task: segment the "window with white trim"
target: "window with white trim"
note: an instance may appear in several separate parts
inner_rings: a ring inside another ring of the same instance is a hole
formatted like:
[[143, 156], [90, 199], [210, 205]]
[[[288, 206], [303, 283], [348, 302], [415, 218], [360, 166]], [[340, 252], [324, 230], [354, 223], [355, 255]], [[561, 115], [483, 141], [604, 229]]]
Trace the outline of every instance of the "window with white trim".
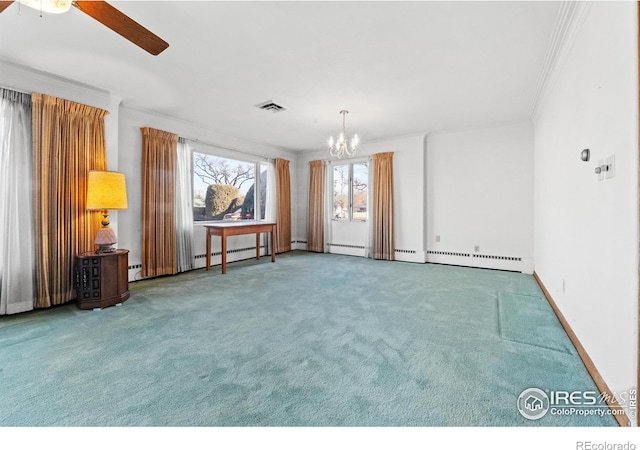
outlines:
[[[193, 168], [193, 221], [200, 221], [259, 220], [264, 219], [266, 206], [267, 167], [266, 163], [228, 158], [201, 152], [194, 150], [192, 154]], [[256, 193], [256, 186], [260, 186]]]
[[368, 217], [368, 162], [355, 162], [357, 163], [339, 164], [333, 165], [333, 210], [332, 219], [342, 221], [367, 221]]

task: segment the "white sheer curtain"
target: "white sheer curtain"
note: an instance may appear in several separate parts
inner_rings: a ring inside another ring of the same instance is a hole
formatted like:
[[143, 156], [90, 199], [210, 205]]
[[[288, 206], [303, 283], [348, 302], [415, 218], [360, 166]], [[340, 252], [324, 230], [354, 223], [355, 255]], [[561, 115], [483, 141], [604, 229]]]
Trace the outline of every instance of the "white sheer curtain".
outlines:
[[34, 254], [32, 167], [31, 95], [0, 88], [0, 314], [14, 314], [34, 309], [34, 273], [35, 269]]
[[266, 202], [265, 221], [270, 222], [275, 222], [276, 218], [276, 197], [275, 180], [276, 176], [275, 171], [275, 159], [269, 159], [266, 164], [267, 164], [267, 183]]
[[176, 183], [175, 199], [176, 229], [176, 245], [177, 269], [179, 273], [193, 269], [194, 265], [193, 242], [193, 213], [191, 180], [192, 160], [192, 150], [189, 143], [184, 138], [179, 138], [177, 146]]
[[373, 205], [372, 196], [374, 179], [373, 168], [373, 159], [370, 155], [367, 160], [368, 168], [368, 180], [367, 211], [367, 218], [368, 222], [367, 231], [367, 237], [365, 247], [365, 257], [369, 258], [373, 258], [372, 249], [373, 224], [372, 215], [372, 203]]
[[330, 253], [332, 240], [332, 228], [331, 224], [333, 215], [334, 188], [333, 179], [333, 170], [330, 161], [324, 161], [324, 173], [325, 177], [324, 181], [325, 191], [324, 219], [325, 253]]

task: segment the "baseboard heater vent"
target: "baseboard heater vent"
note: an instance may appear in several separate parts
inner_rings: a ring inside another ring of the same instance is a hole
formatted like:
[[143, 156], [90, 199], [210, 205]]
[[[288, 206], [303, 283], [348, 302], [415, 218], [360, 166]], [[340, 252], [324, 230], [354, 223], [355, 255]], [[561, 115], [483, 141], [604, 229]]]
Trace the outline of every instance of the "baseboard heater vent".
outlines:
[[496, 260], [517, 261], [521, 261], [523, 260], [519, 257], [498, 256], [488, 255], [482, 255], [474, 254], [473, 257], [475, 258], [492, 259]]
[[[248, 247], [244, 248], [241, 248], [237, 249], [227, 250], [227, 255], [230, 254], [242, 252], [247, 251], [255, 251], [257, 247]], [[201, 255], [195, 255], [193, 259], [197, 259], [206, 258], [206, 254], [199, 254]], [[211, 256], [219, 256], [221, 255], [221, 251], [216, 251], [218, 252], [213, 252], [212, 251]], [[265, 247], [260, 245], [260, 249], [264, 249]]]
[[128, 270], [139, 269], [143, 268], [142, 267], [142, 264], [138, 264], [134, 265], [128, 266]]
[[450, 256], [469, 257], [472, 255], [468, 253], [466, 253], [448, 252], [442, 251], [427, 251], [428, 254], [441, 255]]
[[415, 250], [411, 250], [395, 249], [394, 251], [398, 253], [412, 254], [416, 254], [417, 252]]
[[354, 245], [340, 244], [336, 244], [330, 243], [329, 246], [346, 248], [359, 249], [365, 249], [365, 246]]

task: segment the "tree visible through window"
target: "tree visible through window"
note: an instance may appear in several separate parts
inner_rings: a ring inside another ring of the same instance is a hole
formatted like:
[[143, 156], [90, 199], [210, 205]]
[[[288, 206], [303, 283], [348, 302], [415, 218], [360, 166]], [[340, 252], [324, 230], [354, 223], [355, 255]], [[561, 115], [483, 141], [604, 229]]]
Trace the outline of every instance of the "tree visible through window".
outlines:
[[[266, 164], [230, 159], [193, 151], [193, 188], [194, 204], [193, 211], [194, 221], [237, 220], [245, 220], [264, 219], [265, 210], [267, 174]], [[255, 195], [256, 183], [259, 183], [259, 195]]]
[[368, 164], [364, 162], [339, 165], [335, 165], [333, 169], [333, 220], [344, 220], [367, 221], [368, 169]]

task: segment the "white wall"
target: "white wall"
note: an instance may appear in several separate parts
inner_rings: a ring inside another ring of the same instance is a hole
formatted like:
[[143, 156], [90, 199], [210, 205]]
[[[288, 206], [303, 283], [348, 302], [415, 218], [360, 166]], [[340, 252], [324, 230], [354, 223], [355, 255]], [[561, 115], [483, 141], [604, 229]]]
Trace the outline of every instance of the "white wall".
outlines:
[[[129, 206], [128, 210], [118, 212], [119, 227], [118, 236], [118, 247], [130, 249], [129, 266], [138, 266], [142, 260], [142, 152], [142, 142], [141, 127], [150, 127], [174, 133], [189, 139], [196, 139], [208, 148], [212, 143], [222, 148], [227, 157], [248, 158], [247, 154], [286, 159], [290, 161], [292, 200], [294, 206], [297, 202], [295, 189], [296, 183], [296, 158], [294, 154], [263, 145], [224, 135], [178, 119], [129, 108], [121, 107], [119, 126], [119, 171], [126, 174]], [[194, 255], [206, 254], [205, 243], [205, 231], [201, 225], [194, 224]], [[228, 241], [228, 251], [240, 248], [255, 247], [255, 238], [251, 236], [237, 236]], [[228, 262], [255, 256], [255, 250], [229, 254]], [[140, 268], [129, 270], [129, 280], [139, 279]], [[215, 237], [212, 241], [212, 252], [220, 251], [220, 240]], [[292, 210], [292, 237], [296, 232], [296, 223], [295, 210]], [[204, 267], [205, 258], [198, 258], [196, 262], [195, 268]], [[212, 257], [212, 264], [220, 264], [220, 257]]]
[[[637, 386], [638, 323], [638, 234], [638, 120], [637, 19], [635, 2], [595, 2], [585, 8], [574, 37], [558, 66], [535, 118], [534, 235], [535, 269], [611, 390], [619, 393]], [[615, 154], [615, 178], [598, 182], [594, 171], [597, 161]], [[578, 156], [585, 147], [592, 151], [592, 160], [586, 164]]]
[[[424, 262], [424, 176], [423, 172], [424, 162], [424, 135], [420, 135], [370, 143], [363, 143], [358, 150], [357, 158], [383, 152], [394, 152], [394, 203], [395, 241], [396, 255], [396, 260], [412, 262]], [[330, 159], [327, 151], [302, 153], [298, 156], [297, 193], [298, 202], [296, 206], [297, 216], [297, 232], [295, 240], [306, 242], [308, 207], [309, 161]], [[342, 244], [365, 245], [365, 234], [361, 233], [356, 236], [341, 235], [331, 237]], [[344, 253], [354, 254], [345, 248]], [[305, 248], [304, 243], [298, 248]]]
[[[477, 130], [428, 134], [426, 146], [426, 225], [427, 261], [434, 262], [514, 270], [533, 273], [533, 130], [531, 124], [525, 123]], [[521, 260], [498, 259], [503, 257], [516, 258]]]

